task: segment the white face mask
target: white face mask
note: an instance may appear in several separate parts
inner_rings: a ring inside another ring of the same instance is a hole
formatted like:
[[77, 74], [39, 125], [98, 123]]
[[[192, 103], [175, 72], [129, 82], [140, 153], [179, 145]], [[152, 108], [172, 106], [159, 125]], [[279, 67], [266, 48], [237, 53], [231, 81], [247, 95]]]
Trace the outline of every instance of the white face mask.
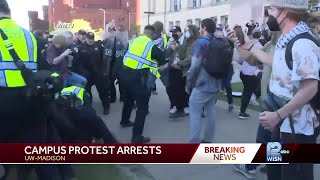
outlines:
[[189, 31], [186, 31], [185, 33], [185, 37], [188, 38], [190, 38], [191, 35]]

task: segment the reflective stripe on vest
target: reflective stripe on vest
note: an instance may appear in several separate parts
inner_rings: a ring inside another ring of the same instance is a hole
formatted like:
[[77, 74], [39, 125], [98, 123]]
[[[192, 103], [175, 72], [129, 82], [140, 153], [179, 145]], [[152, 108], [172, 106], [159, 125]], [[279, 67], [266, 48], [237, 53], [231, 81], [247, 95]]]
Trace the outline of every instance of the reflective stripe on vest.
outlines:
[[151, 73], [160, 78], [160, 74], [158, 72], [157, 67], [158, 69], [158, 64], [157, 62], [152, 60], [151, 58], [152, 48], [155, 44], [151, 39], [146, 36], [140, 36], [131, 43], [128, 52], [126, 53], [123, 61], [124, 65], [130, 68], [134, 69], [138, 69], [149, 68]]
[[83, 103], [84, 101], [84, 93], [86, 91], [82, 88], [75, 86], [70, 86], [72, 87], [67, 87], [62, 90], [61, 93], [62, 96], [69, 96], [73, 94], [77, 96], [79, 100], [80, 99]]
[[19, 57], [24, 63], [27, 68], [33, 70], [37, 70], [37, 44], [36, 40], [32, 34], [28, 31], [18, 26], [13, 20], [9, 19], [2, 19], [0, 22], [0, 26], [4, 32], [5, 32], [9, 39], [5, 41], [0, 37], [0, 87], [22, 87], [26, 85], [20, 71], [16, 66], [6, 46], [9, 46], [9, 48], [14, 48]]

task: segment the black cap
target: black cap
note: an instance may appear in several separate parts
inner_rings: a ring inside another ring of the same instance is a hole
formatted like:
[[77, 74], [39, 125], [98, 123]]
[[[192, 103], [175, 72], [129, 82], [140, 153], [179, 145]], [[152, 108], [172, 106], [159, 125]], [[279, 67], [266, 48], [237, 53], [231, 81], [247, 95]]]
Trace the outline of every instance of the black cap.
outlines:
[[94, 39], [94, 33], [90, 32], [89, 31], [86, 35], [87, 38], [90, 39]]
[[182, 32], [180, 27], [179, 26], [175, 26], [169, 31], [173, 33]]
[[78, 35], [86, 35], [87, 34], [85, 30], [81, 29], [78, 31]]
[[11, 14], [9, 13], [11, 12], [9, 6], [7, 2], [7, 0], [0, 0], [0, 12], [7, 14]]

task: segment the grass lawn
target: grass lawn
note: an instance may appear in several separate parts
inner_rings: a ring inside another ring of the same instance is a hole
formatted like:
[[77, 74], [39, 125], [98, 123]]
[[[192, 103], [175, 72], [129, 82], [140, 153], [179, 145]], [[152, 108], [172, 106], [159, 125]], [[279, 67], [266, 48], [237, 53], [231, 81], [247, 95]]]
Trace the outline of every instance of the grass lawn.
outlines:
[[[242, 92], [243, 88], [243, 86], [242, 82], [237, 82], [239, 83], [232, 83], [232, 88], [233, 92]], [[233, 97], [233, 104], [236, 106], [240, 106], [241, 104], [241, 97]], [[223, 102], [227, 102], [227, 97], [224, 93], [220, 92], [218, 96], [218, 100], [225, 101]], [[258, 106], [254, 106], [249, 104], [248, 108], [256, 111], [260, 111], [260, 107]], [[258, 101], [260, 105], [261, 103], [260, 99], [259, 98]]]

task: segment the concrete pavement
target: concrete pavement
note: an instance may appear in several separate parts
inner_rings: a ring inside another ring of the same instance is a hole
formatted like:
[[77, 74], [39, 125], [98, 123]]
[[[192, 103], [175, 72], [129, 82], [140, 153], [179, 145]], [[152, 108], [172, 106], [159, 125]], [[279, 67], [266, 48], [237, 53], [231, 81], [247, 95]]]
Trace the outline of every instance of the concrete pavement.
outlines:
[[[150, 113], [147, 117], [144, 131], [144, 135], [150, 137], [153, 143], [188, 143], [188, 117], [182, 118], [175, 120], [169, 120], [169, 101], [164, 88], [159, 81], [157, 85], [159, 96], [152, 95], [149, 105], [150, 105]], [[246, 178], [233, 170], [231, 165], [143, 165], [153, 176], [156, 180], [194, 180], [206, 179], [225, 180], [245, 180]], [[238, 113], [239, 107], [235, 107], [234, 112], [227, 112], [227, 104], [223, 102], [218, 102], [216, 108], [217, 114], [215, 140], [216, 143], [254, 143], [258, 124], [258, 113], [250, 110], [247, 112], [253, 116], [247, 120], [238, 120]], [[110, 129], [117, 137], [120, 141], [126, 143], [130, 142], [132, 130], [132, 128], [122, 129], [119, 124], [121, 117], [122, 103], [118, 102], [111, 105], [110, 115], [106, 116], [102, 116], [102, 107], [95, 90], [94, 95], [94, 106]], [[320, 179], [320, 166], [315, 166], [315, 180]], [[256, 180], [267, 180], [266, 176], [257, 171]], [[135, 112], [133, 112], [131, 120], [134, 121]], [[204, 118], [202, 122], [206, 122]], [[137, 179], [135, 178], [127, 178], [130, 179]]]

